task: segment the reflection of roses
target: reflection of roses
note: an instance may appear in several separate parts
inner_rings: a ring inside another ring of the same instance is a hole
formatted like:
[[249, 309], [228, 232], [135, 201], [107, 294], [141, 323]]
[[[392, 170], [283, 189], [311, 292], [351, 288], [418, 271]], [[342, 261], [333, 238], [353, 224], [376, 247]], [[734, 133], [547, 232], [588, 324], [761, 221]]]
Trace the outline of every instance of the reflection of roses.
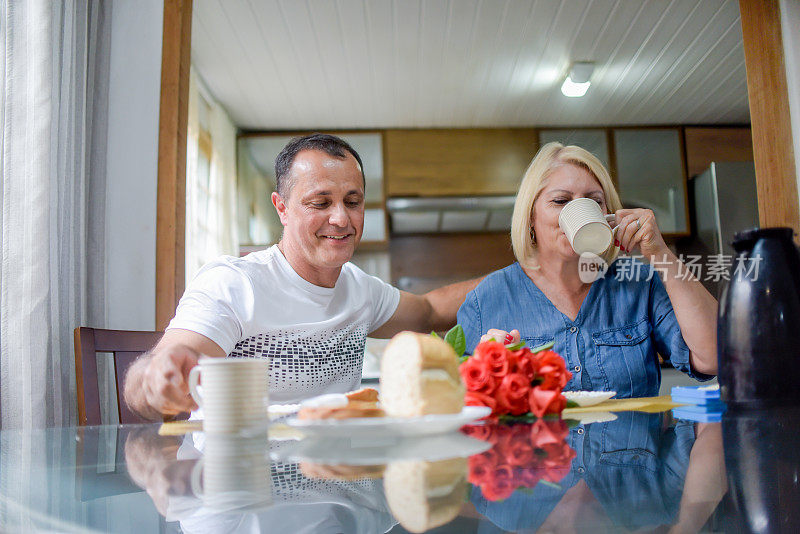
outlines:
[[464, 427], [463, 431], [473, 437], [493, 444], [492, 449], [471, 457], [469, 461], [469, 482], [480, 488], [483, 495], [487, 500], [501, 500], [507, 498], [518, 488], [533, 488], [541, 479], [555, 483], [562, 479], [569, 471], [572, 460], [577, 454], [566, 443], [568, 429], [564, 421], [539, 419], [534, 424], [523, 424], [507, 425], [495, 423]]
[[476, 358], [469, 358], [460, 366], [459, 370], [464, 381], [468, 391], [490, 394], [495, 390], [495, 380], [491, 373], [489, 365], [483, 360]]

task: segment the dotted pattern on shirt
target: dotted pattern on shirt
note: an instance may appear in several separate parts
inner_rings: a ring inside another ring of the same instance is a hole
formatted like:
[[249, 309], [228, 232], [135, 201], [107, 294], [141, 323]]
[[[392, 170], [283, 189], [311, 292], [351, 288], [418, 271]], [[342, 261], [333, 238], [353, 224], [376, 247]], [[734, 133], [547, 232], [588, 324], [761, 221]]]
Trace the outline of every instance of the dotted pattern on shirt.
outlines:
[[362, 370], [367, 331], [367, 325], [359, 325], [350, 330], [284, 331], [280, 330], [259, 334], [239, 341], [229, 356], [233, 357], [270, 358], [270, 391], [312, 391], [318, 389], [321, 385], [333, 383], [351, 383], [360, 379]]
[[368, 493], [376, 491], [376, 481], [368, 478], [360, 478], [348, 481], [317, 479], [307, 477], [301, 473], [298, 463], [290, 463], [274, 462], [271, 466], [272, 495], [274, 501], [280, 501], [301, 502], [305, 501], [316, 502], [325, 497], [330, 498], [337, 496], [346, 499], [354, 493]]

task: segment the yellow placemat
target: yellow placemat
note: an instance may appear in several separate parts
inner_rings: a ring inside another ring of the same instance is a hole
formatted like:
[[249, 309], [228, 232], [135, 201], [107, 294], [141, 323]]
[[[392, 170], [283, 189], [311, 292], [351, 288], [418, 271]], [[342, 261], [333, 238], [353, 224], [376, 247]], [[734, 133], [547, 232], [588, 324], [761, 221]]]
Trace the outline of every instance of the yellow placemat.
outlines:
[[[191, 421], [178, 421], [161, 423], [158, 433], [163, 436], [175, 436], [197, 431], [203, 431], [202, 420], [195, 420]], [[305, 435], [298, 430], [281, 423], [271, 424], [268, 430], [269, 439], [301, 439]]]
[[683, 404], [673, 402], [670, 395], [664, 395], [665, 396], [636, 398], [616, 399], [610, 399], [595, 405], [582, 407], [566, 408], [561, 414], [565, 417], [574, 414], [609, 411], [607, 412], [634, 411], [641, 411], [651, 413], [663, 412]]
[[164, 436], [171, 436], [182, 435], [191, 432], [198, 431], [202, 431], [202, 421], [198, 420], [191, 421], [175, 421], [162, 423], [157, 434]]

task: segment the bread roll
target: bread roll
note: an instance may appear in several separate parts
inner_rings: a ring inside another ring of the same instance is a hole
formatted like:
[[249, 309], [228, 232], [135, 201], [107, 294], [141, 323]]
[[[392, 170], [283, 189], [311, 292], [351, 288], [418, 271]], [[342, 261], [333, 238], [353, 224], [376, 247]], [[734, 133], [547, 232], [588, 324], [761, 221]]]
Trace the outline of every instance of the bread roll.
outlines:
[[427, 335], [410, 332], [401, 332], [394, 337], [386, 347], [381, 362], [380, 395], [383, 408], [389, 417], [412, 417], [431, 414], [459, 413], [463, 407], [465, 390], [458, 370], [459, 362], [455, 351], [443, 340]]
[[393, 515], [406, 530], [415, 533], [420, 533], [447, 523], [457, 516], [465, 500], [467, 485], [466, 475], [468, 466], [466, 458], [457, 458], [437, 462], [405, 461], [392, 462], [386, 469], [384, 476], [384, 490], [389, 507]]

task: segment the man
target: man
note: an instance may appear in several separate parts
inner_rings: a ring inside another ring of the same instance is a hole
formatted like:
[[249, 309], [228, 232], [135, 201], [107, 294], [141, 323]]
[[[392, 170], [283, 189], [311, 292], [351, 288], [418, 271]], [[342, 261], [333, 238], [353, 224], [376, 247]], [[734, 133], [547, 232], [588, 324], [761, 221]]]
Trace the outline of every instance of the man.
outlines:
[[403, 330], [426, 331], [446, 329], [455, 323], [456, 311], [477, 280], [454, 284], [420, 296], [400, 291], [349, 263], [363, 232], [365, 183], [360, 156], [344, 141], [331, 135], [316, 134], [292, 140], [276, 158], [277, 191], [270, 197], [285, 229], [278, 245], [242, 258], [223, 257], [204, 266], [189, 285], [164, 336], [152, 351], [142, 356], [131, 367], [125, 379], [124, 398], [134, 411], [151, 420], [198, 408], [188, 393], [187, 376], [201, 354], [216, 357], [268, 357], [270, 361], [270, 397], [273, 402], [293, 402], [319, 394], [352, 390], [359, 385], [366, 336], [385, 338]]

